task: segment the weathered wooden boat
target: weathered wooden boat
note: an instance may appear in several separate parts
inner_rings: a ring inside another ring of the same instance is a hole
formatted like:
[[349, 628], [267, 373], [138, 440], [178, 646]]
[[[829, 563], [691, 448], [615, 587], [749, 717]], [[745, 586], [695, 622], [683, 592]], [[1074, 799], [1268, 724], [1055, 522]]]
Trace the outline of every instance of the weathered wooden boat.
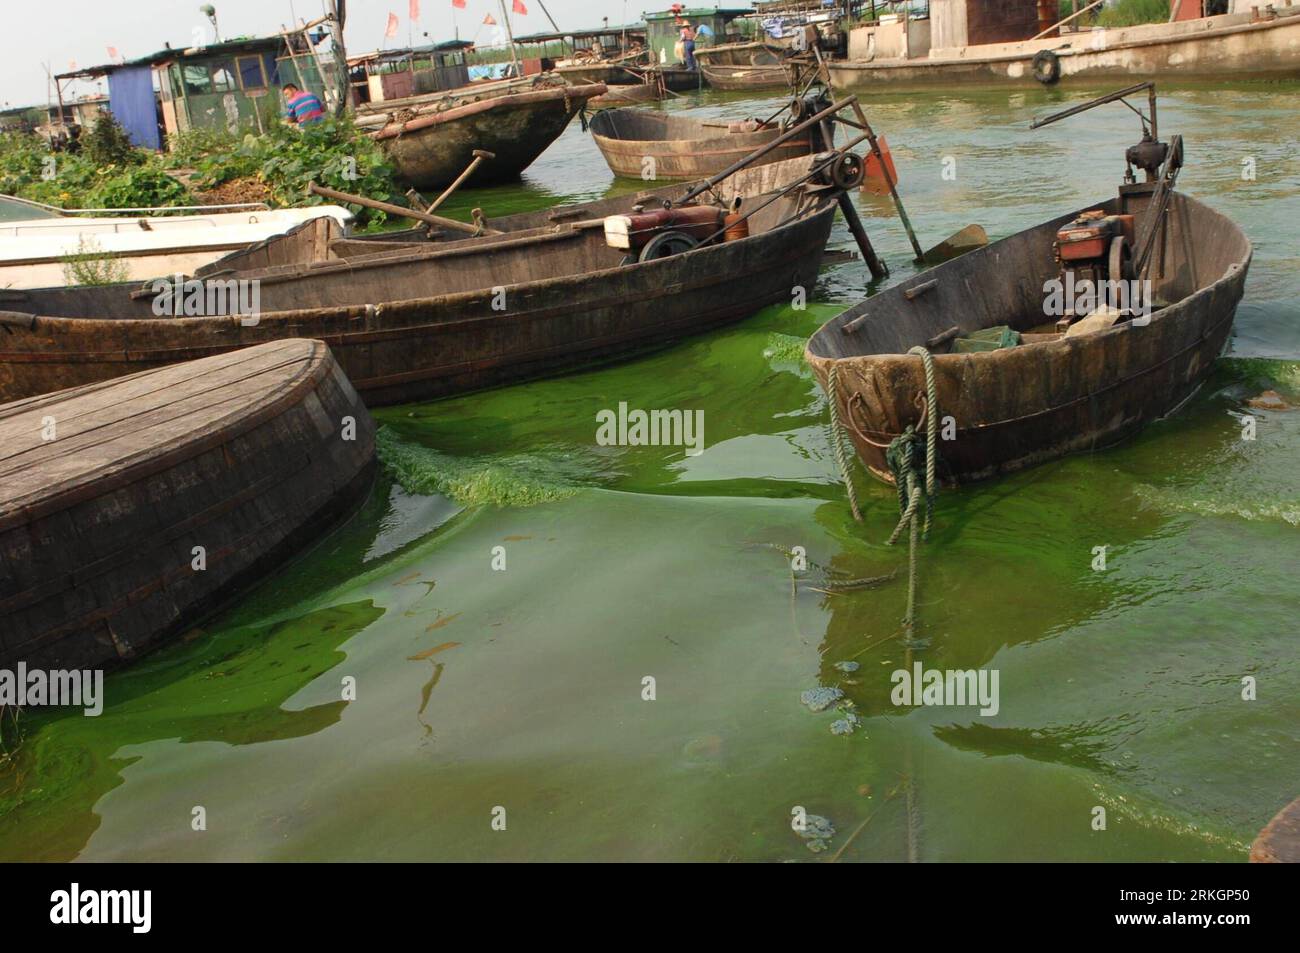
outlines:
[[750, 91], [787, 88], [791, 85], [792, 75], [783, 60], [783, 48], [756, 41], [747, 43], [728, 44], [716, 47], [697, 49], [696, 55], [703, 78], [709, 86], [723, 90], [746, 90]]
[[[605, 215], [658, 209], [687, 190], [679, 186], [551, 211], [546, 226], [450, 242], [334, 243], [328, 226], [312, 226], [263, 247], [267, 267], [217, 274], [192, 286], [204, 316], [174, 317], [158, 307], [157, 291], [130, 285], [11, 292], [0, 300], [0, 364], [0, 398], [13, 399], [291, 336], [324, 340], [366, 401], [373, 405], [436, 397], [553, 373], [624, 355], [745, 317], [765, 305], [789, 299], [791, 286], [815, 280], [842, 187], [805, 184], [782, 194], [785, 185], [807, 175], [814, 163], [807, 159], [743, 170], [719, 184], [693, 207], [712, 207], [722, 217], [738, 198], [749, 234], [719, 229], [713, 240], [688, 249], [677, 237], [634, 254], [609, 244]], [[222, 289], [258, 287], [261, 306], [242, 316]]]
[[[1184, 158], [1181, 136], [1162, 143], [1149, 134], [1158, 128], [1154, 85], [1148, 81], [1035, 121], [1034, 128], [1143, 92], [1149, 96], [1149, 116], [1125, 101], [1142, 119], [1143, 139], [1125, 152], [1127, 170], [1117, 198], [1053, 220], [958, 257], [872, 297], [827, 322], [810, 338], [805, 356], [831, 399], [832, 411], [871, 473], [896, 483], [893, 469], [912, 434], [944, 423], [936, 474], [947, 483], [963, 483], [1012, 472], [1066, 454], [1110, 446], [1180, 407], [1195, 392], [1226, 345], [1252, 256], [1251, 244], [1234, 222], [1174, 188]], [[929, 383], [933, 382], [935, 407], [927, 406]], [[1146, 173], [1139, 184], [1134, 168]]]
[[[1089, 334], [1042, 333], [1017, 346], [972, 353], [953, 353], [937, 342], [957, 327], [961, 336], [1002, 325], [1029, 334], [1044, 324], [1044, 287], [1058, 275], [1052, 242], [1060, 229], [1078, 217], [1074, 212], [979, 249], [907, 280], [838, 315], [816, 332], [807, 344], [806, 357], [823, 387], [836, 393], [836, 412], [865, 466], [882, 479], [893, 480], [885, 457], [890, 443], [909, 427], [920, 428], [926, 383], [922, 359], [908, 350], [930, 344], [939, 412], [956, 426], [939, 445], [941, 479], [956, 484], [1015, 471], [1065, 454], [1110, 446], [1179, 407], [1199, 387], [1227, 342], [1251, 258], [1251, 244], [1232, 221], [1186, 195], [1174, 193], [1169, 201], [1167, 251], [1161, 274], [1152, 276], [1154, 300], [1166, 303], [1149, 315], [1149, 323], [1129, 320]], [[1135, 194], [1099, 206], [1109, 214], [1134, 214], [1139, 230], [1149, 225], [1146, 203]]]
[[[617, 175], [629, 178], [642, 178], [650, 172], [650, 178], [667, 180], [704, 178], [717, 173], [739, 159], [779, 137], [783, 131], [779, 125], [751, 120], [740, 122], [706, 121], [645, 109], [626, 108], [602, 111], [591, 120], [589, 130], [611, 170]], [[808, 154], [815, 148], [811, 136], [803, 135], [786, 141], [761, 161], [776, 162]]]
[[569, 85], [562, 80], [544, 74], [521, 83], [491, 84], [379, 103], [375, 109], [357, 111], [357, 124], [383, 148], [401, 180], [417, 188], [442, 188], [454, 180], [469, 166], [475, 149], [491, 152], [496, 157], [478, 167], [466, 184], [476, 186], [515, 180], [562, 132], [587, 101], [606, 92], [605, 84]]
[[603, 109], [618, 108], [656, 102], [664, 98], [662, 91], [653, 83], [638, 83], [637, 84], [610, 86], [605, 94], [589, 100], [588, 106], [593, 109]]
[[777, 62], [787, 48], [767, 39], [707, 46], [697, 46], [694, 55], [699, 64], [714, 66], [727, 65], [752, 65], [759, 64], [770, 65]]
[[1249, 857], [1251, 863], [1300, 863], [1300, 797], [1281, 810], [1260, 833], [1252, 845]]
[[701, 72], [697, 69], [691, 69], [679, 64], [657, 64], [644, 68], [642, 74], [650, 80], [660, 83], [664, 89], [675, 92], [686, 92], [699, 89], [701, 85]]
[[287, 339], [0, 406], [0, 664], [2, 668], [97, 669], [118, 664], [166, 643], [353, 511], [368, 491], [374, 467], [374, 427], [368, 412], [323, 342]]
[[785, 65], [775, 64], [745, 66], [737, 65], [721, 65], [701, 64], [701, 72], [707, 84], [714, 88], [727, 91], [746, 91], [769, 90], [788, 88], [791, 84], [791, 74]]

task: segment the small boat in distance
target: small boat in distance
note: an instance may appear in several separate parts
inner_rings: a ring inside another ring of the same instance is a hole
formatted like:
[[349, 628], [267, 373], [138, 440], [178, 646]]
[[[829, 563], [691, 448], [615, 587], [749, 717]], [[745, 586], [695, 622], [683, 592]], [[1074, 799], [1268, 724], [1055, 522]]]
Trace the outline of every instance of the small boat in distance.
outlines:
[[752, 90], [782, 89], [791, 86], [791, 72], [783, 60], [785, 48], [762, 42], [749, 42], [702, 48], [695, 52], [705, 82], [711, 87], [723, 90]]
[[371, 417], [323, 342], [287, 339], [0, 406], [0, 619], [0, 668], [95, 669], [119, 665], [173, 639], [251, 584], [263, 580], [292, 554], [352, 513], [368, 493], [375, 468], [374, 426]]
[[358, 109], [357, 124], [383, 148], [402, 181], [416, 188], [437, 189], [452, 183], [469, 165], [476, 149], [491, 152], [496, 157], [480, 165], [467, 182], [470, 186], [495, 184], [515, 180], [562, 132], [587, 101], [606, 92], [605, 84], [571, 85], [550, 73], [526, 78], [472, 86], [446, 92], [389, 101]]
[[[712, 175], [780, 136], [783, 130], [778, 124], [755, 121], [705, 121], [646, 109], [620, 108], [603, 111], [590, 120], [590, 132], [611, 170], [618, 176], [666, 180], [694, 180]], [[811, 135], [801, 135], [785, 142], [759, 161], [771, 163], [809, 154], [814, 148]]]

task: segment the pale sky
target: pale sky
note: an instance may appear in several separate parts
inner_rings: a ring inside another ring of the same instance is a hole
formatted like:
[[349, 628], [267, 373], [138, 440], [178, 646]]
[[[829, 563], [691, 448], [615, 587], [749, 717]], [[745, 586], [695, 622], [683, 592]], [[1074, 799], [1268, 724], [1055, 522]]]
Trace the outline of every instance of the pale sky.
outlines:
[[[55, 74], [110, 62], [109, 46], [128, 59], [156, 52], [168, 42], [176, 48], [194, 45], [196, 29], [210, 42], [211, 26], [199, 9], [202, 0], [0, 0], [0, 108], [45, 104], [47, 97], [46, 62]], [[613, 25], [640, 20], [642, 12], [667, 9], [673, 0], [525, 0], [528, 15], [512, 14], [511, 27], [518, 35], [551, 31], [542, 2], [562, 31], [600, 26], [603, 16]], [[299, 19], [310, 20], [322, 15], [322, 0], [212, 0], [222, 38], [271, 34]], [[465, 0], [465, 9], [453, 9], [450, 0], [419, 0], [420, 19], [414, 30], [415, 45], [453, 38], [453, 21], [462, 39], [490, 42], [491, 28], [480, 26], [488, 13], [500, 22], [499, 0]], [[352, 54], [384, 47], [384, 32], [390, 10], [399, 17], [398, 36], [386, 42], [388, 48], [408, 45], [408, 0], [348, 0], [345, 44]], [[94, 91], [93, 84], [80, 83], [74, 93]]]

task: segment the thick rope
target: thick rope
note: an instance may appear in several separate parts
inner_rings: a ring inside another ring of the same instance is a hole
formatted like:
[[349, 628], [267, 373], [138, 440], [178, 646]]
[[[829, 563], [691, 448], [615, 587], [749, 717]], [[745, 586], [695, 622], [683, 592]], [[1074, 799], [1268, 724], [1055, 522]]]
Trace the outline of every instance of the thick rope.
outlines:
[[[904, 621], [909, 630], [914, 626], [918, 560], [918, 538], [928, 539], [937, 484], [937, 445], [939, 416], [932, 355], [925, 347], [916, 346], [908, 351], [922, 358], [926, 389], [925, 422], [926, 426], [926, 458], [924, 491], [918, 484], [918, 474], [914, 459], [917, 435], [912, 425], [891, 443], [886, 457], [894, 477], [899, 496], [900, 519], [888, 541], [889, 546], [895, 544], [906, 527], [909, 531], [909, 576], [907, 606]], [[917, 514], [923, 501], [925, 505], [923, 531]]]
[[845, 446], [845, 435], [839, 418], [837, 388], [837, 377], [838, 363], [832, 362], [829, 369], [827, 391], [830, 410], [831, 441], [842, 481], [845, 487], [854, 520], [858, 522], [862, 521], [850, 470], [848, 452]]

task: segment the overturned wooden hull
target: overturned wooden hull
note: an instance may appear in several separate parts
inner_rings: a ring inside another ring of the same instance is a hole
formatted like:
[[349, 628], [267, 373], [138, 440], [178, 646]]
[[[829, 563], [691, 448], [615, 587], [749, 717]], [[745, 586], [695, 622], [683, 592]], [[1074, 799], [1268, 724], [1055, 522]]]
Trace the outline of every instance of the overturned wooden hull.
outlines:
[[470, 164], [475, 149], [493, 152], [495, 157], [481, 164], [466, 183], [472, 186], [489, 185], [514, 180], [562, 133], [572, 118], [589, 99], [607, 92], [603, 83], [578, 86], [560, 85], [495, 93], [490, 90], [477, 93], [480, 98], [467, 101], [469, 94], [449, 99], [444, 93], [430, 97], [427, 102], [395, 100], [380, 126], [371, 121], [368, 134], [381, 145], [402, 181], [416, 188], [435, 189], [451, 184]]
[[354, 510], [368, 492], [374, 461], [374, 427], [368, 412], [323, 343], [317, 341], [286, 340], [0, 406], [0, 636], [0, 667], [75, 669], [112, 667], [167, 642], [245, 587], [272, 573], [285, 558]]
[[[783, 131], [774, 124], [746, 132], [730, 132], [727, 123], [708, 124], [688, 117], [635, 108], [605, 110], [591, 120], [590, 132], [611, 170], [620, 177], [668, 180], [694, 180], [714, 175], [780, 136]], [[787, 141], [757, 161], [754, 165], [774, 163], [809, 154], [813, 148], [811, 135], [802, 135]]]
[[[1162, 269], [1159, 246], [1154, 256], [1151, 276], [1155, 299], [1172, 303], [1154, 312], [1144, 327], [1127, 321], [1108, 330], [983, 353], [937, 354], [934, 359], [939, 415], [954, 418], [955, 439], [939, 441], [942, 479], [958, 484], [1005, 474], [1069, 453], [1098, 449], [1116, 443], [1180, 406], [1199, 386], [1226, 345], [1251, 258], [1251, 245], [1236, 224], [1192, 198], [1174, 193], [1168, 215], [1169, 233]], [[880, 293], [829, 321], [810, 339], [805, 356], [825, 389], [834, 369], [839, 417], [862, 460], [875, 475], [890, 480], [883, 446], [921, 420], [916, 396], [926, 393], [921, 358], [905, 353], [957, 325], [965, 333], [1006, 323], [1021, 331], [1044, 323], [1044, 284], [1058, 274], [1051, 248], [1056, 229], [1076, 216], [1072, 213], [948, 262]], [[1145, 204], [1124, 206], [1143, 221]], [[845, 329], [860, 317], [865, 319], [854, 331]], [[1118, 211], [1116, 200], [1099, 207]]]
[[[292, 336], [324, 340], [368, 404], [379, 405], [438, 397], [551, 374], [623, 356], [746, 317], [766, 305], [789, 300], [793, 286], [814, 282], [837, 205], [834, 193], [795, 191], [757, 208], [773, 196], [745, 190], [752, 181], [770, 191], [795, 180], [812, 162], [806, 158], [787, 167], [765, 166], [727, 181], [752, 215], [749, 236], [650, 261], [623, 264], [624, 252], [607, 246], [600, 217], [646, 199], [630, 196], [552, 211], [552, 225], [447, 243], [376, 243], [351, 258], [328, 257], [331, 242], [303, 232], [301, 252], [322, 257], [233, 273], [230, 280], [259, 281], [261, 310], [254, 321], [237, 316], [157, 317], [135, 285], [22, 292], [6, 306], [31, 308], [28, 313], [0, 312], [0, 396], [7, 399], [94, 381]], [[681, 186], [645, 195], [682, 194]], [[264, 248], [268, 261], [281, 257]]]

